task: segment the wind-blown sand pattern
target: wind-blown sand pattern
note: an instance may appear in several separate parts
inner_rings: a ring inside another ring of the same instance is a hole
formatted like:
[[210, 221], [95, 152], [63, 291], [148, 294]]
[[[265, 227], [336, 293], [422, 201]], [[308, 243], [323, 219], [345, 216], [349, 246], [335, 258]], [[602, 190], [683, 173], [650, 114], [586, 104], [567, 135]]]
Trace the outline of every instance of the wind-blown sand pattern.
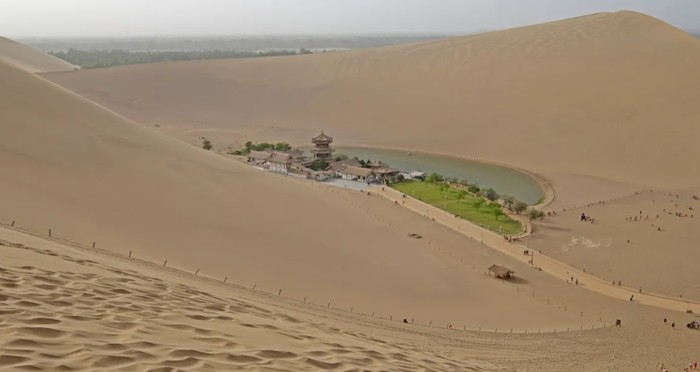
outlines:
[[[450, 322], [475, 328], [565, 328], [591, 324], [597, 317], [581, 317], [519, 293], [517, 286], [505, 285], [484, 276], [484, 270], [496, 260], [509, 265], [509, 260], [478, 244], [380, 198], [300, 180], [265, 173], [186, 144], [129, 121], [36, 76], [8, 66], [0, 65], [0, 78], [8, 90], [0, 91], [0, 108], [5, 116], [0, 144], [0, 165], [7, 171], [0, 173], [2, 184], [0, 221], [36, 232], [51, 233], [55, 236], [125, 254], [132, 251], [135, 257], [151, 260], [221, 278], [228, 276], [248, 286], [308, 298], [313, 301], [365, 312], [414, 318], [422, 324]], [[539, 293], [539, 285], [523, 274], [523, 285]], [[419, 230], [426, 238], [418, 241], [406, 235]], [[524, 265], [513, 268], [524, 274], [529, 269]]]
[[147, 276], [130, 269], [122, 269], [55, 251], [0, 240], [0, 250], [5, 258], [0, 265], [0, 311], [3, 315], [0, 324], [0, 367], [4, 370], [45, 370], [49, 371], [110, 370], [153, 371], [195, 370], [200, 371], [242, 370], [261, 371], [286, 370], [440, 370], [497, 370], [487, 363], [461, 361], [427, 352], [412, 350], [410, 345], [390, 343], [366, 334], [340, 330], [324, 323], [312, 324], [281, 312], [232, 297], [219, 297], [185, 284], [170, 282]]
[[[112, 112], [22, 68], [0, 60], [0, 289], [0, 370], [131, 370], [135, 371], [204, 370], [552, 370], [649, 370], [663, 362], [674, 370], [700, 358], [700, 333], [684, 328], [699, 312], [686, 313], [684, 299], [697, 300], [695, 231], [698, 188], [699, 127], [688, 124], [700, 117], [692, 96], [699, 86], [700, 42], [664, 23], [634, 12], [617, 12], [437, 42], [307, 56], [134, 66], [46, 76], [119, 112]], [[544, 208], [555, 213], [534, 224], [533, 235], [514, 246], [415, 201], [341, 189], [266, 173], [173, 139], [205, 134], [219, 145], [247, 139], [307, 141], [321, 127], [352, 143], [443, 152], [513, 165], [540, 175], [554, 187], [554, 201]], [[484, 269], [495, 263], [514, 269], [518, 279], [506, 283], [488, 276]], [[520, 249], [542, 250], [540, 271], [528, 264]], [[577, 221], [582, 211], [596, 219], [592, 224]]]
[[[333, 370], [344, 371], [375, 370], [410, 371], [416, 370], [483, 371], [640, 370], [664, 361], [667, 365], [681, 365], [697, 353], [698, 334], [681, 329], [680, 324], [693, 317], [661, 312], [645, 307], [628, 308], [624, 302], [603, 300], [585, 293], [575, 295], [583, 303], [595, 298], [595, 305], [621, 315], [626, 322], [624, 327], [568, 332], [523, 335], [430, 328], [340, 311], [258, 291], [252, 291], [179, 271], [97, 250], [70, 245], [0, 228], [0, 286], [2, 290], [0, 297], [0, 367], [9, 371], [43, 370], [87, 371], [102, 370], [154, 371], [246, 370], [261, 371]], [[664, 315], [680, 327], [673, 330], [659, 320]]]

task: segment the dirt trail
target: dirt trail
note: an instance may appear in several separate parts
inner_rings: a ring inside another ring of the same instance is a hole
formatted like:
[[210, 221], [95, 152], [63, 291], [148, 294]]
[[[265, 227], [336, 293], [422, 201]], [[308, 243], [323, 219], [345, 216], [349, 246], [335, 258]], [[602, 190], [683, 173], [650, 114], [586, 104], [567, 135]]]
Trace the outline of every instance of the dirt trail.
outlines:
[[526, 264], [532, 259], [533, 270], [539, 269], [560, 279], [569, 281], [572, 277], [577, 280], [579, 286], [600, 294], [629, 302], [632, 295], [634, 302], [659, 308], [683, 312], [690, 310], [696, 314], [700, 312], [700, 303], [679, 298], [674, 298], [661, 294], [644, 292], [628, 287], [615, 285], [598, 277], [589, 274], [538, 252], [534, 252], [529, 255], [524, 254], [525, 250], [532, 251], [522, 244], [508, 242], [500, 235], [465, 220], [456, 217], [448, 212], [422, 202], [391, 188], [376, 186], [368, 190], [374, 193], [399, 204], [436, 222], [444, 225]]

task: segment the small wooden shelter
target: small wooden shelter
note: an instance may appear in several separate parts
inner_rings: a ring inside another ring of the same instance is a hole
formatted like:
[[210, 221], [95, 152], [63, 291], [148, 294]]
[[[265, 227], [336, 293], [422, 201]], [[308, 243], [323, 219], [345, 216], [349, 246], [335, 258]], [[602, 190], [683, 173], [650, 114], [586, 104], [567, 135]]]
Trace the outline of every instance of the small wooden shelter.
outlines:
[[488, 269], [488, 271], [492, 273], [497, 277], [495, 278], [504, 279], [510, 279], [514, 277], [515, 272], [505, 267], [493, 264]]

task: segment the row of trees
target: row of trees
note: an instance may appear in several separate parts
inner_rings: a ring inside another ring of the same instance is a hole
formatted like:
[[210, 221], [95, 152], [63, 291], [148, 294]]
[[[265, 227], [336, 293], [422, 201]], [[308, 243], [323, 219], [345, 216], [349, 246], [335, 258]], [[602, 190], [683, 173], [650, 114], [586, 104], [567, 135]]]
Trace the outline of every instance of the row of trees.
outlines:
[[[530, 221], [537, 219], [543, 220], [545, 213], [537, 209], [529, 207], [527, 203], [521, 201], [510, 195], [500, 195], [492, 188], [482, 188], [475, 184], [471, 184], [467, 181], [449, 177], [444, 177], [437, 173], [433, 172], [426, 177], [425, 181], [431, 183], [440, 184], [440, 189], [444, 192], [451, 185], [458, 186], [457, 199], [460, 200], [466, 196], [467, 192], [479, 198], [473, 203], [473, 207], [478, 211], [486, 204], [497, 219], [505, 213], [501, 210], [501, 205], [510, 211], [519, 215], [526, 213]], [[496, 203], [500, 198], [501, 204]], [[491, 202], [487, 204], [487, 200]]]
[[304, 54], [311, 54], [309, 50], [303, 48], [299, 50], [244, 51], [228, 50], [210, 50], [206, 51], [194, 50], [170, 51], [134, 51], [122, 49], [104, 50], [79, 50], [70, 48], [66, 51], [50, 51], [49, 54], [86, 69], [101, 68], [122, 65], [177, 61], [236, 58], [247, 58]]
[[253, 151], [290, 151], [292, 148], [290, 144], [285, 142], [271, 143], [264, 142], [260, 143], [253, 143], [252, 141], [248, 141], [244, 144], [244, 148], [238, 150], [230, 151], [229, 154], [234, 155], [246, 155]]

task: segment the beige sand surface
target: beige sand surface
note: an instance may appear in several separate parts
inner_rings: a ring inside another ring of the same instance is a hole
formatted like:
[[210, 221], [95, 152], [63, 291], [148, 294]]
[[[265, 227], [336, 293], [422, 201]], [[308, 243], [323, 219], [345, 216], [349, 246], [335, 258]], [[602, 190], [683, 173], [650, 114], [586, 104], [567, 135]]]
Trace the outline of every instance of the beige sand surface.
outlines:
[[74, 71], [77, 67], [63, 60], [28, 46], [0, 36], [0, 59], [10, 63], [14, 64], [34, 73], [56, 72], [63, 71]]
[[[626, 371], [649, 370], [663, 362], [674, 370], [700, 356], [698, 333], [680, 327], [692, 317], [604, 298], [575, 288], [568, 292], [573, 300], [591, 304], [622, 317], [623, 327], [579, 331], [535, 334], [518, 334], [466, 331], [414, 325], [304, 303], [300, 300], [248, 289], [133, 259], [0, 228], [0, 288], [0, 310], [3, 315], [0, 319], [0, 366], [4, 370], [54, 370], [77, 371], [85, 370], [156, 371], [251, 370], [255, 371], [348, 370], [543, 371]], [[679, 327], [673, 329], [661, 321], [664, 316]]]
[[[540, 270], [571, 284], [611, 297], [632, 302], [681, 312], [688, 311], [695, 314], [700, 313], [700, 302], [686, 296], [672, 297], [658, 291], [659, 288], [684, 288], [690, 283], [696, 288], [694, 281], [698, 266], [692, 261], [674, 275], [680, 273], [662, 287], [653, 286], [645, 291], [639, 291], [636, 287], [630, 288], [630, 283], [618, 281], [614, 284], [594, 272], [586, 271], [584, 267], [580, 268], [568, 265], [562, 261], [554, 259], [534, 245], [526, 245], [506, 240], [498, 234], [464, 220], [459, 219], [447, 212], [421, 202], [392, 189], [376, 186], [372, 191], [433, 221], [449, 228], [523, 263], [529, 264], [531, 269]], [[621, 267], [637, 276], [649, 278], [644, 268], [629, 264], [623, 260], [618, 260], [617, 266]], [[596, 248], [593, 243], [583, 238], [572, 238], [572, 242], [588, 248]], [[656, 268], [660, 272], [670, 273], [653, 260], [646, 261], [640, 260]], [[675, 256], [674, 252], [664, 252], [670, 256]], [[649, 252], [653, 249], [653, 245], [644, 251]], [[677, 260], [668, 260], [667, 263], [675, 263]], [[569, 248], [576, 245], [572, 243], [566, 246]], [[593, 256], [583, 254], [586, 258]], [[542, 235], [536, 235], [540, 240]]]
[[[586, 205], [579, 208], [564, 211], [559, 210], [556, 217], [547, 218], [535, 234], [526, 240], [525, 244], [558, 259], [569, 263], [580, 269], [586, 268], [587, 272], [611, 280], [622, 281], [623, 285], [631, 288], [664, 293], [677, 298], [700, 300], [700, 252], [698, 248], [698, 232], [700, 228], [700, 200], [695, 200], [693, 196], [700, 198], [700, 188], [673, 192], [644, 190], [626, 197], [599, 204]], [[583, 213], [594, 218], [594, 223], [581, 222], [579, 216]]]
[[[700, 173], [692, 172], [700, 155], [700, 127], [691, 124], [700, 119], [700, 110], [693, 100], [694, 92], [700, 90], [700, 76], [696, 61], [700, 59], [700, 40], [663, 22], [638, 13], [626, 12], [603, 13], [545, 24], [417, 44], [305, 56], [240, 60], [201, 61], [133, 66], [48, 75], [50, 79], [146, 125], [178, 126], [184, 131], [207, 131], [223, 143], [234, 143], [238, 129], [256, 140], [301, 140], [305, 142], [321, 127], [343, 142], [429, 151], [505, 163], [544, 174], [555, 181], [558, 174], [578, 175], [606, 183], [669, 187], [685, 187], [700, 184]], [[565, 182], [561, 194], [576, 194], [582, 187]], [[592, 200], [600, 199], [596, 188], [591, 188]]]
[[[155, 261], [220, 278], [228, 276], [232, 281], [321, 303], [357, 311], [413, 318], [419, 323], [456, 324], [488, 328], [558, 328], [586, 326], [599, 317], [564, 311], [528, 294], [553, 279], [544, 275], [535, 281], [519, 267], [524, 282], [514, 286], [484, 276], [484, 269], [494, 263], [519, 264], [459, 235], [377, 197], [261, 172], [226, 158], [186, 144], [126, 120], [33, 75], [6, 65], [0, 65], [0, 84], [11, 89], [0, 91], [0, 109], [3, 113], [0, 159], [2, 187], [0, 221], [32, 231], [64, 238], [124, 254]], [[408, 238], [408, 232], [419, 232], [426, 238], [419, 240]]]
[[[200, 370], [243, 367], [256, 370], [376, 369], [479, 370], [646, 370], [663, 361], [675, 369], [700, 356], [700, 333], [683, 328], [695, 315], [672, 310], [678, 301], [641, 294], [636, 302], [624, 300], [629, 288], [615, 288], [553, 260], [541, 264], [543, 272], [529, 268], [519, 250], [492, 236], [472, 240], [446, 221], [435, 221], [380, 197], [264, 173], [158, 133], [187, 127], [191, 134], [209, 133], [226, 137], [304, 140], [323, 122], [351, 142], [442, 151], [512, 164], [544, 174], [560, 192], [550, 208], [561, 208], [632, 192], [640, 184], [689, 187], [697, 183], [698, 174], [688, 170], [696, 154], [697, 128], [684, 124], [698, 116], [683, 94], [697, 86], [689, 66], [698, 45], [673, 28], [641, 15], [627, 12], [589, 16], [557, 23], [426, 44], [285, 59], [189, 63], [109, 69], [99, 73], [52, 75], [51, 79], [86, 78], [96, 99], [149, 125], [139, 125], [19, 68], [0, 61], [0, 169], [0, 222], [29, 233], [97, 245], [98, 252], [0, 228], [1, 330], [2, 367], [87, 370], [104, 369], [147, 370], [159, 367]], [[626, 229], [623, 215], [647, 202], [641, 194], [608, 206], [588, 207], [597, 224], [572, 226], [579, 210], [548, 218], [539, 231], [552, 237], [542, 251], [577, 267], [581, 256], [558, 255], [556, 247], [570, 239], [562, 229], [580, 229], [582, 236], [620, 238], [624, 232], [652, 237], [642, 223]], [[642, 247], [642, 252], [621, 248], [613, 269], [635, 281], [653, 283], [659, 276], [647, 266], [624, 266], [632, 257], [652, 257], [659, 244], [687, 243], [696, 220], [665, 220], [671, 233]], [[668, 294], [679, 287], [688, 290], [693, 266], [688, 263], [665, 284], [649, 288]], [[484, 268], [495, 262], [516, 270], [519, 279], [508, 284], [484, 275]], [[662, 266], [664, 270], [694, 256], [692, 250], [678, 247]], [[567, 69], [578, 60], [591, 68], [586, 79]], [[578, 77], [577, 90], [564, 89], [558, 76]], [[593, 274], [602, 274], [605, 258], [591, 257]], [[483, 72], [490, 65], [502, 81], [485, 80]], [[280, 84], [259, 83], [251, 73], [265, 74]], [[175, 86], [187, 80], [191, 90], [177, 96]], [[457, 99], [467, 92], [479, 105], [470, 106]], [[529, 83], [541, 95], [525, 94], [519, 84]], [[579, 286], [561, 280], [570, 274], [580, 275]], [[481, 91], [460, 89], [482, 79]], [[623, 328], [599, 327], [622, 318]], [[246, 288], [221, 285], [223, 277]], [[408, 239], [408, 232], [420, 232], [424, 239]], [[160, 120], [166, 123], [161, 129], [147, 128]], [[664, 114], [668, 120], [661, 126], [655, 121]], [[538, 234], [527, 243], [539, 247]], [[416, 324], [396, 322], [406, 316]], [[516, 59], [518, 69], [505, 69]], [[628, 146], [618, 146], [633, 133]], [[663, 325], [663, 317], [678, 327]], [[474, 117], [460, 116], [471, 109]], [[653, 83], [655, 92], [643, 89]]]

